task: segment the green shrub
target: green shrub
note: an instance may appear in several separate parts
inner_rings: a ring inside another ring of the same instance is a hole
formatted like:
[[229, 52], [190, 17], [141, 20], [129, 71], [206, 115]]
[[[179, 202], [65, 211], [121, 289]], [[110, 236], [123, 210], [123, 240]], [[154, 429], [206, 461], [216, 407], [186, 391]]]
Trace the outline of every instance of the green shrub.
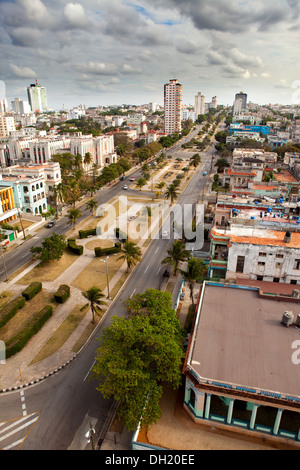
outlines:
[[20, 332], [6, 343], [6, 357], [8, 358], [12, 356], [23, 349], [23, 348], [31, 338], [35, 334], [38, 332], [45, 323], [52, 315], [53, 310], [51, 305], [46, 305], [45, 307], [32, 317], [32, 318], [26, 325], [21, 332]]
[[83, 246], [81, 245], [77, 245], [75, 240], [71, 239], [69, 239], [67, 240], [68, 244], [68, 247], [70, 251], [78, 255], [82, 255], [83, 253]]
[[103, 248], [99, 247], [95, 247], [94, 249], [95, 255], [96, 257], [107, 256], [111, 254], [119, 253], [121, 250], [121, 244], [120, 242], [116, 242], [113, 247]]
[[25, 305], [25, 298], [22, 296], [17, 296], [0, 309], [0, 328], [4, 326], [17, 312], [17, 311]]
[[63, 284], [62, 285], [61, 284], [56, 292], [55, 291], [54, 297], [57, 302], [62, 304], [63, 303], [67, 300], [70, 295], [70, 289], [69, 285]]
[[84, 230], [80, 230], [79, 233], [79, 237], [80, 239], [85, 238], [92, 235], [93, 236], [97, 235], [97, 229], [95, 228], [96, 229]]
[[28, 286], [25, 289], [22, 293], [22, 296], [25, 297], [26, 300], [31, 300], [35, 295], [41, 291], [42, 287], [42, 283], [37, 281], [32, 283]]

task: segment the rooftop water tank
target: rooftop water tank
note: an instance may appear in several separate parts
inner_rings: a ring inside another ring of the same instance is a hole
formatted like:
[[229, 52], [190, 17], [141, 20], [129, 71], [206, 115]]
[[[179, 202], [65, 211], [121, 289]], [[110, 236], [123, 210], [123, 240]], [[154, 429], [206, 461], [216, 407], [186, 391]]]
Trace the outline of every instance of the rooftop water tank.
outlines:
[[281, 323], [282, 322], [285, 326], [289, 327], [294, 321], [294, 316], [293, 312], [289, 311], [285, 311], [283, 315]]

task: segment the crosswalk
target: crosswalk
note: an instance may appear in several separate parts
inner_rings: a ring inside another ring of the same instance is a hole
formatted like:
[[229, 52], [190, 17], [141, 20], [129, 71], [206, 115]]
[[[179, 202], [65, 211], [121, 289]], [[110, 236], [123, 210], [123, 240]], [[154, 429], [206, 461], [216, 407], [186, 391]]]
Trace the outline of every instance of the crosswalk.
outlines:
[[3, 422], [0, 422], [0, 450], [6, 450], [15, 449], [20, 447], [31, 431], [33, 427], [39, 418], [39, 414], [35, 412], [15, 419]]

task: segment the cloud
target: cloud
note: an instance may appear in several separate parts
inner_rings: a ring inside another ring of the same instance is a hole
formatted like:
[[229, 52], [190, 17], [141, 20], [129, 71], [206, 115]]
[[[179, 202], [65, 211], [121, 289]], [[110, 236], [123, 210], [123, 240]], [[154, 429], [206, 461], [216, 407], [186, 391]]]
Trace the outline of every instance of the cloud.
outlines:
[[77, 3], [68, 3], [64, 8], [63, 14], [68, 26], [72, 28], [83, 28], [87, 27], [88, 23], [88, 19], [87, 19], [85, 11], [82, 5]]
[[28, 27], [20, 27], [14, 29], [10, 32], [10, 36], [14, 45], [20, 46], [23, 47], [35, 47], [36, 43], [40, 45], [41, 41], [42, 34], [41, 34], [40, 30], [34, 28]]
[[108, 64], [101, 62], [96, 62], [90, 61], [87, 63], [79, 63], [75, 64], [75, 66], [76, 70], [81, 71], [85, 73], [100, 75], [114, 75], [117, 71], [117, 66], [114, 64]]
[[23, 66], [25, 67], [14, 65], [16, 64], [10, 64], [10, 68], [13, 73], [15, 77], [22, 78], [36, 78], [37, 75], [36, 72], [29, 67]]

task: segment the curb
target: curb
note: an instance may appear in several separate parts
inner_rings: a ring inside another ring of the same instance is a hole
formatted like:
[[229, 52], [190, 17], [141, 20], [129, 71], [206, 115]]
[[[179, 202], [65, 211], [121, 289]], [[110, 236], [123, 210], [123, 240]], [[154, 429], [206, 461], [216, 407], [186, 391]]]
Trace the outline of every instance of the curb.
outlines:
[[44, 380], [57, 373], [66, 366], [70, 363], [77, 357], [78, 353], [77, 353], [70, 359], [63, 364], [64, 365], [59, 366], [51, 372], [50, 372], [39, 378], [33, 380], [24, 384], [17, 386], [10, 387], [8, 388], [0, 389], [0, 394], [19, 390], [33, 385], [39, 383]]

